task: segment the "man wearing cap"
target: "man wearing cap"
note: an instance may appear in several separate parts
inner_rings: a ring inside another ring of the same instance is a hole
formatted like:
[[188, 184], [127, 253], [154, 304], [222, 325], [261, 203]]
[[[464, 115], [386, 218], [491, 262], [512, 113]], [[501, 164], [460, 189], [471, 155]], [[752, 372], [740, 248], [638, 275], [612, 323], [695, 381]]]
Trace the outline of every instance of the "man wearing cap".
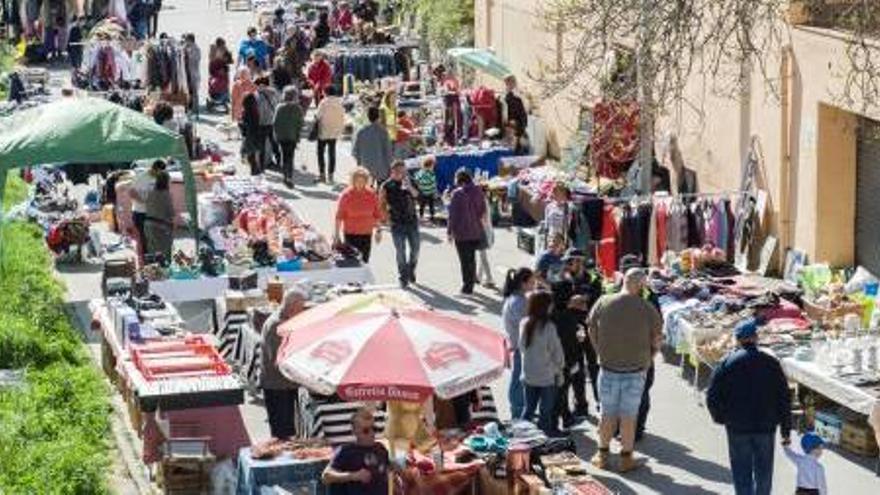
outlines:
[[617, 294], [600, 298], [593, 308], [588, 319], [589, 337], [597, 353], [600, 367], [599, 378], [599, 389], [601, 412], [599, 435], [599, 449], [591, 462], [600, 469], [607, 468], [610, 455], [610, 441], [619, 424], [622, 448], [619, 469], [623, 473], [637, 468], [640, 464], [634, 457], [633, 453], [636, 422], [647, 372], [659, 347], [662, 334], [662, 318], [655, 308], [641, 297], [647, 278], [644, 270], [633, 268], [625, 273], [623, 291]]
[[778, 426], [784, 445], [789, 443], [791, 427], [791, 412], [790, 393], [785, 375], [777, 359], [757, 348], [757, 322], [752, 318], [738, 324], [733, 331], [740, 347], [721, 361], [713, 373], [707, 393], [707, 406], [714, 421], [725, 426], [727, 432], [730, 462], [736, 495], [770, 495], [772, 488], [774, 445], [774, 433]]
[[[655, 380], [655, 368], [652, 362], [646, 373], [646, 379], [638, 414], [635, 438], [637, 443], [643, 438], [651, 403], [650, 396], [650, 392]], [[620, 261], [620, 268], [624, 273], [631, 268], [638, 268], [642, 266], [642, 262], [640, 256], [629, 254], [622, 257]], [[658, 297], [647, 285], [643, 290], [641, 295], [643, 299], [650, 303], [659, 313], [661, 311]]]
[[563, 423], [573, 424], [573, 419], [568, 409], [567, 385], [571, 386], [575, 407], [573, 412], [574, 416], [585, 417], [589, 416], [589, 406], [586, 396], [586, 377], [588, 372], [592, 382], [593, 394], [598, 404], [598, 366], [595, 350], [581, 327], [584, 323], [590, 310], [602, 294], [601, 279], [586, 266], [585, 252], [575, 248], [569, 248], [562, 259], [563, 267], [559, 279], [551, 284], [551, 291], [554, 297], [554, 314], [560, 317], [555, 322], [566, 352], [567, 365], [566, 383], [558, 404]]

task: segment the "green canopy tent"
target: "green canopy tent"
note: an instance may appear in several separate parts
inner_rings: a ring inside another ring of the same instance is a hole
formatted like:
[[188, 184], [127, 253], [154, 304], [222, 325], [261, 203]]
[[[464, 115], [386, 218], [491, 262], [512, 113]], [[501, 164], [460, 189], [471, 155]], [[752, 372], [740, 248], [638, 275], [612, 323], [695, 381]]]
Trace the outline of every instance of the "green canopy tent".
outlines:
[[[174, 157], [181, 161], [184, 176], [187, 208], [194, 235], [196, 235], [197, 217], [195, 182], [185, 142], [181, 136], [157, 124], [148, 116], [102, 99], [88, 97], [84, 98], [65, 98], [58, 101], [26, 110], [0, 120], [0, 205], [2, 205], [8, 169], [56, 163], [99, 163], [122, 162], [164, 157]], [[0, 259], [2, 259], [2, 238], [0, 238]], [[2, 224], [2, 211], [0, 211], [0, 224]]]
[[503, 79], [512, 74], [511, 70], [492, 52], [485, 49], [460, 47], [450, 49], [446, 52], [451, 58], [457, 62], [488, 74], [499, 79]]

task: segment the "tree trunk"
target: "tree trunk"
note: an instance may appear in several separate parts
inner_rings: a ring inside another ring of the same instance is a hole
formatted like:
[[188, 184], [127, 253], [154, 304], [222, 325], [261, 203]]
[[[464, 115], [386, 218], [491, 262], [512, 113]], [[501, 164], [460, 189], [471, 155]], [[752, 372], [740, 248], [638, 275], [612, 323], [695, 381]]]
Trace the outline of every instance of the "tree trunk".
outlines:
[[655, 70], [651, 47], [651, 40], [648, 34], [651, 28], [650, 24], [651, 0], [640, 0], [640, 17], [636, 51], [636, 78], [639, 107], [639, 144], [638, 163], [641, 168], [637, 188], [640, 194], [650, 194], [652, 189], [652, 171], [654, 138], [655, 104], [653, 90]]

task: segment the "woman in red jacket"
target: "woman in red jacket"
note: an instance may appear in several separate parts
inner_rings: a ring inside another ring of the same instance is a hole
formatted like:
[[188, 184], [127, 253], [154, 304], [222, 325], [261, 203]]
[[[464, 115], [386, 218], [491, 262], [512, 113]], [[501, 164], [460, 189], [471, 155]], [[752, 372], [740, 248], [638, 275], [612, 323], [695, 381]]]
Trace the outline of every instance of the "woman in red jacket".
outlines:
[[317, 106], [323, 98], [327, 89], [332, 84], [333, 71], [329, 63], [327, 62], [323, 53], [319, 51], [315, 51], [312, 57], [312, 61], [307, 68], [306, 75], [309, 82], [314, 92], [313, 97]]
[[341, 231], [344, 235], [344, 243], [356, 248], [361, 252], [364, 263], [368, 262], [370, 257], [372, 240], [375, 231], [376, 242], [380, 242], [380, 232], [377, 228], [382, 216], [379, 199], [377, 193], [367, 185], [372, 181], [369, 172], [364, 167], [358, 167], [351, 174], [350, 186], [340, 195], [337, 205], [334, 240], [339, 243]]

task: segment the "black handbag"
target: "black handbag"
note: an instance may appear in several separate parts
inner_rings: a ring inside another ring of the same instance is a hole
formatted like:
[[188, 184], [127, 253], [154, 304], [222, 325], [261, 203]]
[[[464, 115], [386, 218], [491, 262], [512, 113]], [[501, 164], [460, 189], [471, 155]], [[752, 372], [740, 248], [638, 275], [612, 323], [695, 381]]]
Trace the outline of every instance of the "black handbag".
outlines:
[[319, 128], [319, 121], [316, 120], [309, 133], [308, 138], [309, 141], [316, 141], [318, 140]]

